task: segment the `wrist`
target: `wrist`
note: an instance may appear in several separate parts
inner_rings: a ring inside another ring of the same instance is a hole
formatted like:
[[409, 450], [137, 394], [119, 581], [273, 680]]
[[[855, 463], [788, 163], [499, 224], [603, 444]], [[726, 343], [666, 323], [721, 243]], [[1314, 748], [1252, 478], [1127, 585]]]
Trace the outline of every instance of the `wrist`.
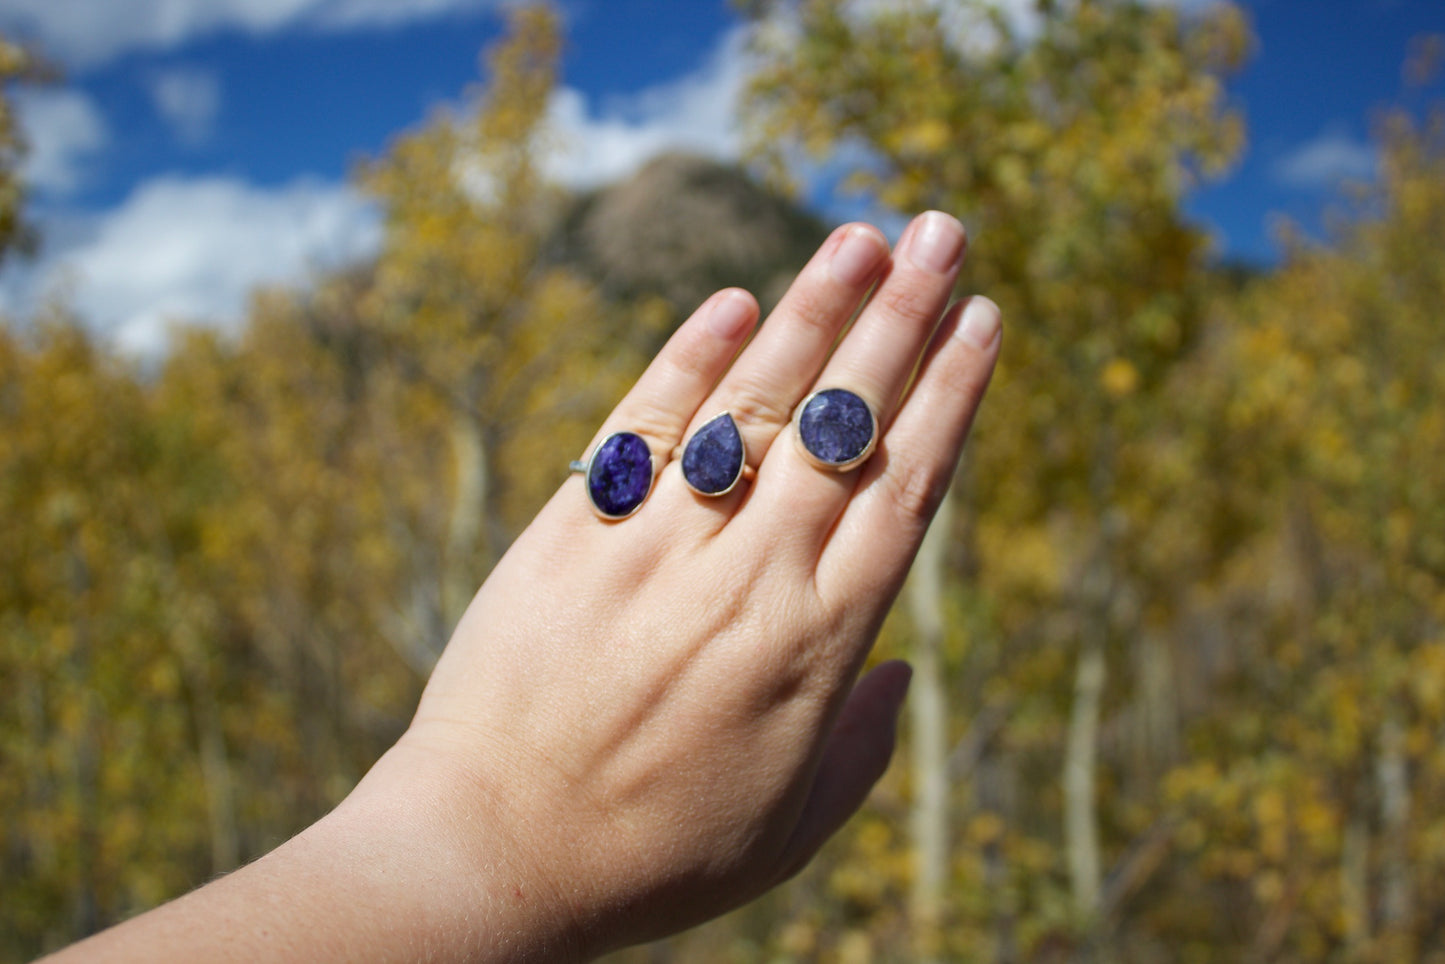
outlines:
[[389, 949], [426, 950], [429, 959], [494, 962], [567, 962], [585, 959], [562, 897], [538, 870], [537, 857], [518, 836], [526, 824], [504, 808], [503, 792], [492, 793], [486, 778], [457, 764], [454, 755], [407, 737], [380, 759], [344, 803], [296, 840], [311, 839], [321, 853], [336, 855], [359, 912], [371, 919], [357, 925]]

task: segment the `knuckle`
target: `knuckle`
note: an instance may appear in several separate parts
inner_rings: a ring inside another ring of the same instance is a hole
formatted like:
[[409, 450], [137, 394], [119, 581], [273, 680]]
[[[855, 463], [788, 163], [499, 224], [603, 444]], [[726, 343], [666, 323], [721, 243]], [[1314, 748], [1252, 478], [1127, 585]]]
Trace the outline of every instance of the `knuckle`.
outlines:
[[897, 515], [905, 524], [915, 526], [921, 530], [926, 528], [946, 494], [951, 480], [951, 475], [918, 468], [909, 469], [898, 467], [881, 475], [880, 480], [886, 487], [885, 492]]
[[674, 372], [686, 379], [696, 379], [708, 374], [712, 367], [710, 363], [712, 355], [708, 347], [698, 339], [691, 339], [677, 346], [667, 353], [667, 363]]
[[774, 393], [767, 392], [752, 384], [741, 384], [731, 401], [728, 409], [739, 426], [744, 430], [755, 429], [776, 432], [791, 420], [792, 412], [781, 403]]
[[800, 326], [830, 337], [841, 326], [843, 309], [838, 302], [822, 285], [799, 283], [788, 292], [783, 308], [789, 319], [789, 326]]
[[619, 431], [632, 432], [646, 440], [654, 456], [666, 457], [676, 444], [682, 427], [675, 413], [661, 411], [650, 404], [625, 413], [625, 418], [608, 425], [599, 436], [594, 446], [607, 436]]
[[912, 320], [933, 320], [937, 298], [931, 293], [917, 285], [909, 284], [884, 285], [875, 296], [879, 306], [889, 314]]

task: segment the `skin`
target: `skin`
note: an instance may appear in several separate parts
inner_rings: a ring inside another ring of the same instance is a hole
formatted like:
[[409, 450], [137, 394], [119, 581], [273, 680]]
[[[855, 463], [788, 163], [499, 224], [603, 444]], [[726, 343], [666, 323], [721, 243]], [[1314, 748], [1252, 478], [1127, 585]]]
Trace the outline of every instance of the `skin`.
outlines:
[[[60, 953], [78, 960], [380, 960], [577, 961], [684, 929], [749, 901], [797, 872], [860, 805], [887, 766], [910, 670], [896, 661], [857, 677], [950, 479], [1001, 344], [998, 308], [982, 297], [947, 306], [966, 246], [959, 222], [933, 211], [910, 223], [892, 254], [878, 230], [858, 223], [833, 232], [741, 355], [759, 314], [752, 297], [734, 288], [716, 294], [680, 328], [592, 440], [623, 429], [644, 435], [662, 468], [646, 504], [629, 520], [607, 523], [592, 515], [580, 476], [571, 476], [495, 568], [463, 617], [430, 680], [410, 729], [335, 811], [269, 855], [188, 895]], [[813, 469], [799, 454], [790, 421], [795, 407], [815, 388], [838, 386], [860, 393], [878, 415], [883, 437], [870, 460], [847, 474]], [[721, 498], [705, 499], [687, 489], [673, 454], [699, 426], [725, 409], [735, 415], [757, 476]]]

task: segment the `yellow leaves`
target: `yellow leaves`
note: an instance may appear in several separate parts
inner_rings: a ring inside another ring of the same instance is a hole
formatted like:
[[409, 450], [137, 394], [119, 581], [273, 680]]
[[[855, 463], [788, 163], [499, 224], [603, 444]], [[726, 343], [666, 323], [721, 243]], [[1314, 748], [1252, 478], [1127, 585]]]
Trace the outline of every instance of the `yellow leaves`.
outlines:
[[1019, 527], [981, 519], [979, 523], [978, 535], [981, 551], [992, 563], [987, 572], [990, 588], [999, 593], [1045, 596], [1059, 590], [1062, 578], [1062, 563], [1053, 534], [1045, 527]]
[[867, 907], [877, 906], [891, 888], [890, 882], [864, 859], [845, 863], [834, 870], [828, 881], [829, 891], [839, 900]]
[[785, 923], [778, 937], [779, 949], [783, 954], [798, 958], [811, 959], [815, 958], [818, 944], [818, 932], [816, 926], [810, 921], [799, 917]]
[[1285, 896], [1285, 882], [1282, 874], [1274, 870], [1268, 870], [1255, 876], [1252, 885], [1255, 898], [1262, 903], [1267, 905], [1279, 902]]
[[145, 691], [161, 700], [176, 699], [181, 693], [181, 682], [180, 671], [174, 661], [165, 660], [153, 663], [142, 685]]
[[1105, 365], [1100, 374], [1100, 384], [1108, 395], [1116, 401], [1134, 393], [1139, 386], [1140, 375], [1136, 367], [1126, 359], [1116, 358]]
[[994, 160], [990, 173], [994, 182], [1007, 200], [1014, 203], [1026, 202], [1033, 191], [1034, 185], [1030, 166], [1026, 157], [1016, 154], [1005, 154]]
[[965, 826], [963, 837], [969, 846], [977, 848], [1001, 842], [1007, 831], [1006, 825], [997, 813], [990, 811], [983, 811], [974, 815]]
[[845, 933], [839, 943], [837, 959], [838, 964], [870, 964], [877, 959], [873, 952], [873, 943], [867, 932], [854, 930]]
[[1417, 647], [1411, 654], [1411, 670], [1408, 674], [1407, 680], [1412, 699], [1427, 719], [1445, 724], [1445, 642], [1434, 640]]
[[1281, 861], [1287, 853], [1290, 837], [1291, 824], [1288, 805], [1282, 787], [1267, 787], [1251, 801], [1252, 815], [1257, 828], [1259, 852], [1265, 859], [1275, 862]]
[[934, 118], [926, 118], [902, 128], [895, 137], [894, 148], [901, 155], [910, 156], [933, 157], [946, 152], [954, 147], [951, 128], [944, 121]]

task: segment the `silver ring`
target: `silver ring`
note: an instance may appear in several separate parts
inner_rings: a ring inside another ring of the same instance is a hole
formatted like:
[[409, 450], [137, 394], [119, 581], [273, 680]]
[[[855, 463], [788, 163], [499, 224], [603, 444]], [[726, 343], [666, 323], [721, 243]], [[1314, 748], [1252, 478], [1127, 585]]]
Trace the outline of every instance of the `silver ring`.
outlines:
[[751, 477], [754, 471], [747, 465], [745, 442], [730, 412], [724, 411], [711, 419], [697, 430], [688, 441], [681, 454], [680, 461], [684, 481], [693, 492], [706, 497], [720, 497], [732, 491], [741, 479]]
[[876, 448], [879, 434], [877, 417], [873, 410], [858, 394], [844, 388], [826, 388], [814, 392], [797, 408], [794, 419], [795, 435], [801, 453], [809, 463], [818, 468], [839, 472], [848, 471], [868, 459]]
[[586, 461], [569, 462], [569, 471], [582, 474], [590, 505], [600, 518], [611, 521], [627, 518], [637, 511], [650, 493], [655, 475], [656, 461], [644, 439], [635, 433], [623, 431], [610, 434], [600, 442]]

